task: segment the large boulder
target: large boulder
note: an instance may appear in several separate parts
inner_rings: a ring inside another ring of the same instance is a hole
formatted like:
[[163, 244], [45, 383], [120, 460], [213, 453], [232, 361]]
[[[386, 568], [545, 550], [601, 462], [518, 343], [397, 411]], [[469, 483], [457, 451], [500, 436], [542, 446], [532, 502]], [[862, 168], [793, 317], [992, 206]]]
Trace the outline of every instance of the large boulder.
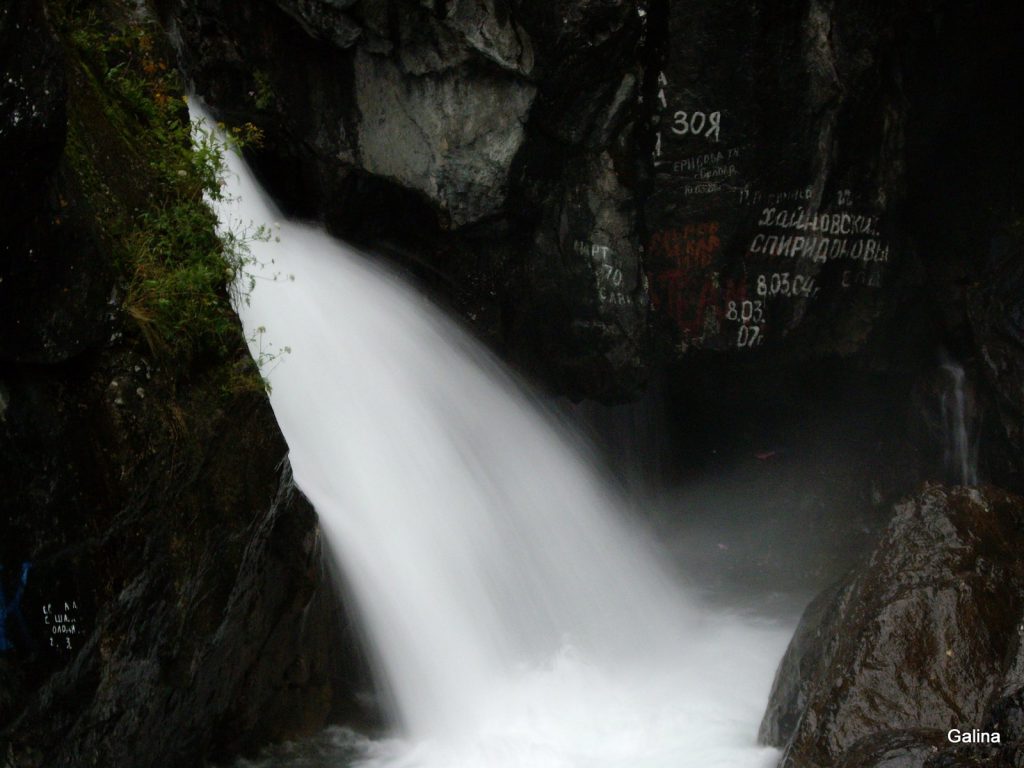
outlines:
[[1022, 540], [1021, 527], [1024, 501], [995, 489], [948, 488], [931, 484], [915, 498], [897, 506], [894, 517], [870, 557], [837, 588], [811, 604], [780, 666], [760, 733], [762, 742], [786, 749], [781, 763], [788, 768], [882, 765], [900, 755], [895, 765], [919, 765], [929, 745], [949, 749], [946, 734], [949, 729], [982, 729], [992, 723], [992, 705], [1010, 681], [1024, 599], [1024, 571], [1017, 556]]
[[861, 740], [847, 750], [836, 768], [925, 768], [938, 753], [944, 737], [940, 732], [926, 731], [898, 731], [874, 734]]

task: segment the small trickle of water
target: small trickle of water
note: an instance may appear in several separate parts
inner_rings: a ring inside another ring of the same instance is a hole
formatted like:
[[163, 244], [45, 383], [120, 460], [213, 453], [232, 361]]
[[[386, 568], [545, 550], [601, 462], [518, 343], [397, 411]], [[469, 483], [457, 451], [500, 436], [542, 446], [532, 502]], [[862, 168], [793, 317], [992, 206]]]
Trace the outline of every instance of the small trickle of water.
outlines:
[[[288, 348], [269, 371], [272, 406], [288, 445], [296, 482], [313, 504], [349, 587], [399, 736], [391, 740], [327, 739], [325, 764], [400, 768], [609, 768], [766, 768], [777, 754], [756, 744], [756, 733], [775, 668], [789, 635], [789, 629], [710, 611], [686, 594], [661, 565], [656, 550], [622, 512], [626, 506], [593, 470], [574, 437], [533, 401], [495, 358], [408, 286], [317, 229], [281, 219], [240, 158], [228, 153], [227, 199], [214, 205], [222, 227], [232, 230], [273, 222], [273, 239], [252, 243], [254, 291], [237, 309], [256, 356]], [[272, 758], [272, 765], [316, 765], [300, 756]]]
[[956, 361], [948, 361], [941, 366], [945, 379], [940, 398], [944, 443], [944, 466], [950, 477], [962, 485], [978, 485], [978, 445], [972, 430], [974, 418], [972, 404], [968, 397], [965, 369]]

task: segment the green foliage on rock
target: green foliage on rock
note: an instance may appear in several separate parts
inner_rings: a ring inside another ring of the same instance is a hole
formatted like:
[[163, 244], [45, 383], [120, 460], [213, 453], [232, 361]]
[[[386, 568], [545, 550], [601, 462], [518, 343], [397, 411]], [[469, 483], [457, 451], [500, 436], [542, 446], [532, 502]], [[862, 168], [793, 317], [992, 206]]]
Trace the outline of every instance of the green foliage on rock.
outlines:
[[[119, 275], [119, 306], [132, 320], [154, 356], [179, 372], [210, 367], [238, 357], [244, 341], [232, 304], [250, 259], [249, 241], [267, 236], [264, 228], [218, 235], [216, 218], [206, 199], [220, 199], [226, 149], [214, 138], [212, 126], [192, 126], [182, 85], [159, 27], [128, 12], [114, 20], [96, 15], [79, 3], [68, 2], [55, 8], [56, 20], [66, 41], [70, 84], [66, 160], [72, 184], [94, 212], [97, 237], [112, 255]], [[225, 391], [265, 387], [254, 365], [223, 365]], [[236, 145], [260, 141], [259, 132], [250, 125], [229, 131]]]

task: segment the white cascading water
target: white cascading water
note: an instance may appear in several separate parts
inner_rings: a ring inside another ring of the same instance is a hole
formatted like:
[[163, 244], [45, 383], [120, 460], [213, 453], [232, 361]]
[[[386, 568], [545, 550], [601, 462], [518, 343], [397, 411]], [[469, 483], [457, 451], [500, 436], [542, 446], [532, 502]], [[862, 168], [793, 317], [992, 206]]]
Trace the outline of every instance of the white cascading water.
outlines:
[[977, 454], [976, 441], [972, 439], [966, 388], [966, 374], [962, 365], [948, 358], [941, 366], [948, 380], [946, 387], [941, 394], [941, 413], [943, 422], [944, 444], [944, 463], [948, 472], [962, 485], [978, 485]]
[[711, 612], [686, 596], [662, 567], [653, 547], [623, 518], [623, 505], [584, 459], [572, 435], [526, 396], [522, 388], [487, 351], [410, 287], [318, 229], [281, 219], [240, 158], [228, 152], [227, 200], [213, 205], [225, 230], [270, 223], [274, 238], [251, 244], [256, 287], [238, 309], [255, 357], [291, 348], [267, 366], [274, 412], [289, 446], [296, 483], [313, 503], [353, 598], [398, 735], [382, 741], [360, 740], [356, 765], [438, 768], [595, 768], [764, 767], [772, 764], [778, 753], [756, 744], [756, 733], [775, 668], [790, 632], [771, 623]]

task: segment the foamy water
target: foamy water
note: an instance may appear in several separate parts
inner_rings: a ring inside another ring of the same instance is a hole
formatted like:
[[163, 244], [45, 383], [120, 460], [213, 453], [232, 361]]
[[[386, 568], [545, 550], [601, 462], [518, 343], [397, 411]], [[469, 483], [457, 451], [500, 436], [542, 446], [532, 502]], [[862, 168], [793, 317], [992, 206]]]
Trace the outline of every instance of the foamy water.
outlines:
[[227, 201], [214, 205], [224, 228], [237, 230], [252, 223], [270, 225], [273, 238], [252, 244], [256, 287], [238, 309], [255, 357], [266, 357], [272, 406], [287, 441], [297, 484], [314, 504], [353, 598], [396, 735], [376, 742], [344, 730], [332, 730], [316, 743], [282, 752], [263, 764], [446, 768], [679, 768], [683, 766], [765, 768], [778, 759], [775, 751], [755, 745], [757, 728], [790, 628], [714, 611], [689, 596], [661, 562], [660, 554], [619, 498], [596, 473], [575, 436], [540, 407], [492, 355], [405, 283], [319, 230], [282, 219], [240, 159], [231, 154]]

